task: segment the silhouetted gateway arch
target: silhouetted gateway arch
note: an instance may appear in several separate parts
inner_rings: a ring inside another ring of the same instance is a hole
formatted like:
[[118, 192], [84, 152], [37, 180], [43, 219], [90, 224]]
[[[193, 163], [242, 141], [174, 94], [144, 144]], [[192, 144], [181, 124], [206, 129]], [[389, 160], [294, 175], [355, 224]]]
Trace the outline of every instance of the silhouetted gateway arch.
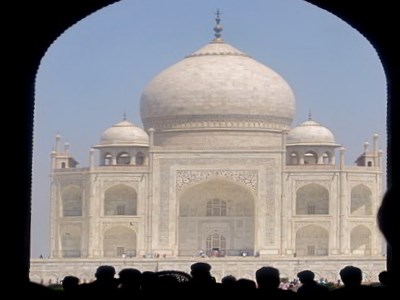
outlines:
[[[29, 63], [23, 64], [19, 70], [18, 89], [12, 84], [5, 86], [14, 97], [23, 100], [9, 103], [25, 113], [20, 120], [20, 125], [25, 129], [21, 135], [14, 135], [15, 143], [22, 152], [20, 159], [13, 162], [16, 170], [25, 171], [20, 174], [21, 188], [14, 191], [17, 201], [10, 201], [5, 204], [10, 207], [8, 211], [13, 211], [16, 226], [13, 231], [9, 231], [10, 239], [15, 241], [13, 250], [8, 253], [9, 259], [14, 262], [15, 267], [9, 270], [9, 275], [18, 286], [26, 282], [29, 276], [30, 206], [31, 195], [30, 190], [31, 178], [33, 111], [34, 96], [32, 87], [40, 61], [51, 43], [66, 29], [89, 14], [107, 5], [119, 1], [98, 1], [94, 4], [80, 3], [65, 1], [65, 10], [59, 10], [59, 2], [53, 6], [48, 3], [42, 4], [36, 2], [23, 11], [29, 14], [23, 15], [25, 21], [17, 31], [12, 31], [20, 39], [14, 39], [8, 43], [14, 47], [17, 62], [21, 59], [19, 50], [24, 48], [24, 57]], [[399, 69], [395, 39], [386, 33], [391, 32], [392, 26], [389, 22], [394, 19], [389, 13], [397, 11], [388, 3], [384, 4], [376, 1], [367, 4], [363, 3], [363, 11], [359, 11], [359, 4], [351, 3], [341, 3], [312, 0], [308, 1], [332, 12], [346, 20], [365, 35], [377, 49], [382, 60], [390, 83], [388, 87], [388, 113], [389, 117], [388, 128], [389, 132], [388, 155], [388, 183], [398, 182], [399, 174], [398, 161], [399, 157], [391, 154], [399, 152], [400, 145], [394, 143], [398, 136], [398, 127], [396, 132], [394, 113], [398, 111], [397, 106], [400, 101], [396, 101], [399, 87], [397, 74]], [[398, 263], [390, 259], [391, 255], [398, 256], [398, 250], [389, 254], [388, 267], [398, 272]], [[7, 14], [14, 14], [20, 18], [22, 12], [20, 3], [16, 2], [17, 7], [7, 9]], [[32, 34], [35, 33], [36, 38], [35, 43], [30, 43]], [[374, 21], [380, 16], [386, 16], [379, 23]], [[393, 224], [398, 224], [398, 219], [393, 219]], [[11, 79], [15, 84], [15, 77], [7, 77]], [[392, 197], [389, 201], [395, 201]], [[399, 226], [391, 226], [396, 229]]]

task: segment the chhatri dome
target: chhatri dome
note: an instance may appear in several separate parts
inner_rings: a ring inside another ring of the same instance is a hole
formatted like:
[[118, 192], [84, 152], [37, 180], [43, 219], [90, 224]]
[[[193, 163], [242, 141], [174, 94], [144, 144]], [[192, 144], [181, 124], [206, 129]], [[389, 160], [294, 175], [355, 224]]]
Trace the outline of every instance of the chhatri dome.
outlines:
[[288, 132], [287, 141], [287, 145], [310, 145], [339, 146], [336, 142], [333, 133], [327, 128], [313, 120], [310, 113], [308, 120], [295, 127]]
[[149, 146], [149, 138], [146, 132], [141, 128], [135, 125], [128, 121], [124, 119], [124, 120], [120, 122], [105, 130], [102, 134], [100, 140], [99, 146]]
[[217, 12], [215, 31], [215, 37], [211, 42], [160, 73], [151, 80], [143, 90], [140, 106], [142, 120], [145, 128], [152, 128], [156, 130], [171, 129], [194, 128], [198, 127], [203, 129], [210, 128], [259, 127], [267, 129], [289, 129], [292, 121], [295, 109], [295, 98], [289, 85], [279, 74], [224, 41], [221, 37], [222, 25], [221, 27], [219, 12]]

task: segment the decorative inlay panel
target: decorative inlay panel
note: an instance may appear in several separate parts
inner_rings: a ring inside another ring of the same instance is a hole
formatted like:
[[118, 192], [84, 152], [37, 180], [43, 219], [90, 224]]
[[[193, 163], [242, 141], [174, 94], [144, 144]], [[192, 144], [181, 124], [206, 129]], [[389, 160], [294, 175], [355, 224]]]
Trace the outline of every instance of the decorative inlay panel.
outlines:
[[194, 183], [204, 181], [210, 178], [224, 178], [229, 179], [233, 181], [241, 183], [250, 188], [257, 194], [257, 171], [253, 170], [196, 170], [178, 170], [176, 174], [176, 190], [179, 192], [184, 188]]

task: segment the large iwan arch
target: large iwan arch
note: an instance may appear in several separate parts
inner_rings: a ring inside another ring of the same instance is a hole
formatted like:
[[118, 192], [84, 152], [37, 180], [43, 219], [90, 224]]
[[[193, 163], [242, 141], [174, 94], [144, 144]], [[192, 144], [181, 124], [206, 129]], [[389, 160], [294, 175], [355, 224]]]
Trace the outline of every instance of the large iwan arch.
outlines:
[[208, 255], [239, 255], [243, 252], [250, 254], [254, 254], [254, 214], [255, 200], [253, 195], [248, 189], [233, 182], [221, 179], [210, 180], [188, 188], [179, 198], [179, 220], [178, 222], [179, 256], [190, 256], [202, 251]]

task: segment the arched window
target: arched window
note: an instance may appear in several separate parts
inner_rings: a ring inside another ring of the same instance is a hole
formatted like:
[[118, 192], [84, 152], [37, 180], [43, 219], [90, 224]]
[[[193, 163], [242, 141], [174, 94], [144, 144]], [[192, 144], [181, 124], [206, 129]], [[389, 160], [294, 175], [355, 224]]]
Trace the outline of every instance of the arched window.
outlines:
[[319, 226], [313, 225], [309, 225], [298, 230], [296, 234], [296, 256], [327, 256], [329, 247], [329, 236], [328, 231], [323, 228]]
[[288, 162], [292, 165], [296, 165], [299, 164], [299, 159], [297, 153], [293, 152], [290, 155], [290, 162]]
[[331, 162], [331, 156], [329, 152], [326, 152], [322, 154], [322, 163], [325, 164], [330, 164]]
[[304, 164], [317, 164], [318, 162], [318, 157], [316, 153], [312, 151], [309, 151], [304, 154]]
[[137, 195], [136, 191], [132, 188], [125, 185], [118, 185], [108, 189], [105, 193], [104, 202], [104, 215], [137, 215]]
[[62, 257], [68, 258], [77, 257], [81, 257], [81, 229], [77, 226], [66, 225], [61, 227], [60, 235], [61, 243], [61, 249]]
[[116, 226], [106, 231], [104, 235], [103, 245], [104, 257], [121, 257], [125, 255], [129, 257], [136, 256], [136, 233], [134, 230], [124, 227], [120, 226]]
[[104, 157], [104, 165], [111, 165], [112, 163], [112, 155], [110, 153], [106, 153]]
[[144, 161], [145, 157], [143, 153], [142, 152], [138, 152], [136, 155], [135, 162], [136, 165], [140, 166], [144, 164]]
[[62, 202], [62, 214], [64, 217], [77, 216], [82, 216], [82, 192], [80, 187], [74, 186], [67, 186], [69, 187], [64, 188], [61, 194]]
[[131, 158], [129, 154], [125, 152], [121, 152], [123, 153], [119, 153], [117, 157], [117, 164], [120, 165], [129, 165], [131, 161]]
[[351, 234], [350, 238], [351, 242], [351, 253], [354, 255], [371, 255], [371, 233], [369, 229], [365, 226], [361, 225], [357, 225], [351, 232]]
[[308, 184], [304, 186], [297, 190], [296, 195], [296, 214], [301, 215], [308, 215], [319, 214], [317, 215], [325, 214], [329, 214], [329, 195], [328, 190], [324, 187], [318, 184], [312, 183], [313, 184]]
[[226, 252], [226, 238], [222, 235], [216, 232], [212, 234], [207, 236], [206, 242], [207, 254], [209, 256], [223, 256]]
[[354, 187], [351, 192], [351, 214], [354, 215], [371, 215], [372, 213], [372, 199], [371, 201], [372, 194], [370, 190], [367, 186], [361, 184]]
[[216, 199], [209, 200], [207, 203], [206, 215], [209, 216], [226, 216], [226, 202], [216, 198]]

